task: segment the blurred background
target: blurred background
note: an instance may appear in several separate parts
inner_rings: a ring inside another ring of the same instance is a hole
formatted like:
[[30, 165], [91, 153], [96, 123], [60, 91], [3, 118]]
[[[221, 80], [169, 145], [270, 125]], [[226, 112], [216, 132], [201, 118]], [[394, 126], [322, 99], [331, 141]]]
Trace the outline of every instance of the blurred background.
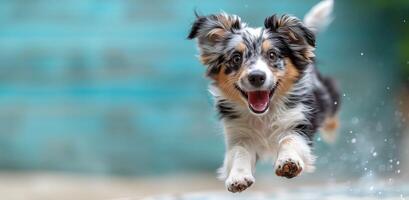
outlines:
[[[68, 1], [46, 0], [0, 0], [0, 192], [5, 199], [136, 199], [151, 195], [216, 191], [230, 199], [222, 182], [216, 180], [216, 170], [222, 163], [224, 152], [222, 129], [207, 89], [208, 80], [204, 76], [205, 68], [198, 62], [195, 42], [185, 39], [194, 18], [194, 8], [204, 15], [224, 11], [238, 15], [251, 26], [262, 26], [265, 18], [275, 13], [282, 14], [287, 13], [302, 17], [318, 0], [203, 1], [195, 0], [72, 0]], [[336, 77], [342, 89], [341, 129], [337, 142], [328, 146], [317, 134], [314, 152], [318, 157], [316, 172], [291, 180], [275, 177], [271, 163], [259, 164], [255, 186], [248, 192], [262, 192], [286, 194], [295, 187], [300, 194], [336, 195], [342, 195], [340, 199], [366, 197], [380, 199], [395, 198], [404, 199], [409, 197], [409, 0], [382, 0], [364, 1], [344, 0], [335, 2], [334, 20], [329, 28], [317, 37], [317, 66], [325, 74]], [[328, 187], [327, 194], [318, 188]], [[305, 190], [306, 186], [315, 188]]]

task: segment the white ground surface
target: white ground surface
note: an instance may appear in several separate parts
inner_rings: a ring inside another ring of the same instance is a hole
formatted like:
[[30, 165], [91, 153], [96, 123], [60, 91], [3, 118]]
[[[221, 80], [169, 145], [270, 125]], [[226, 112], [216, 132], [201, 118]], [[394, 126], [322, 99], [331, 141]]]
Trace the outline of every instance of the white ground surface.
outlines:
[[231, 194], [225, 191], [223, 183], [215, 179], [214, 174], [190, 175], [178, 175], [152, 178], [120, 177], [87, 176], [52, 173], [9, 173], [1, 172], [0, 177], [0, 189], [1, 199], [10, 200], [25, 200], [29, 199], [38, 200], [95, 200], [104, 199], [127, 200], [141, 199], [152, 200], [220, 200], [232, 199], [252, 200], [277, 199], [288, 200], [292, 199], [301, 200], [313, 200], [326, 199], [331, 200], [354, 199], [409, 199], [409, 181], [395, 179], [388, 180], [378, 179], [362, 179], [351, 181], [346, 180], [340, 181], [333, 180], [329, 182], [314, 181], [301, 177], [297, 179], [289, 180], [278, 178], [272, 175], [257, 177], [256, 183], [248, 190], [240, 194]]

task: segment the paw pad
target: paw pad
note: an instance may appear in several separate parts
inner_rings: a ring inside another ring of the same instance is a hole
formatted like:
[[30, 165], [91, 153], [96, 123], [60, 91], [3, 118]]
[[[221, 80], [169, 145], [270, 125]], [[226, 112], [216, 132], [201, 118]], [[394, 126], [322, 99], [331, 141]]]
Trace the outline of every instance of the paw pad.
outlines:
[[238, 192], [242, 192], [243, 191], [252, 185], [255, 182], [250, 178], [241, 178], [243, 179], [232, 181], [231, 183], [227, 183], [227, 190], [234, 193]]
[[302, 169], [302, 168], [299, 163], [300, 162], [296, 162], [291, 159], [288, 160], [277, 166], [276, 173], [277, 176], [280, 176], [288, 178], [292, 178], [299, 175], [301, 173]]

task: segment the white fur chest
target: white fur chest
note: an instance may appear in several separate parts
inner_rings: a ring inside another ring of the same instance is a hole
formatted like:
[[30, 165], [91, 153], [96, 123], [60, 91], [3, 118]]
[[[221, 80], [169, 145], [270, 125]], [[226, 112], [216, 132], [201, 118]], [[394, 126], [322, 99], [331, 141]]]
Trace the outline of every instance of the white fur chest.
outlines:
[[278, 150], [278, 145], [281, 139], [289, 134], [294, 133], [292, 129], [302, 121], [306, 120], [304, 113], [306, 107], [301, 104], [291, 109], [284, 109], [284, 107], [278, 105], [272, 108], [269, 112], [262, 116], [256, 116], [250, 113], [246, 110], [241, 113], [240, 118], [233, 120], [228, 120], [224, 121], [226, 138], [228, 144], [237, 143], [244, 143], [248, 144], [250, 148], [254, 149], [259, 156], [263, 158], [275, 157]]

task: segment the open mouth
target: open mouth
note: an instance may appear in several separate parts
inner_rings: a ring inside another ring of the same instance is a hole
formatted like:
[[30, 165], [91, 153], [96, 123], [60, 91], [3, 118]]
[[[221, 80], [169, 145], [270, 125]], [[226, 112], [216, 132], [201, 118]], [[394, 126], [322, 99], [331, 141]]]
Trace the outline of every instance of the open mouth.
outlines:
[[247, 100], [249, 108], [256, 114], [260, 114], [264, 113], [268, 110], [270, 101], [275, 89], [275, 87], [274, 87], [270, 90], [263, 90], [249, 91], [247, 92], [242, 90], [240, 87], [236, 86], [236, 87]]

